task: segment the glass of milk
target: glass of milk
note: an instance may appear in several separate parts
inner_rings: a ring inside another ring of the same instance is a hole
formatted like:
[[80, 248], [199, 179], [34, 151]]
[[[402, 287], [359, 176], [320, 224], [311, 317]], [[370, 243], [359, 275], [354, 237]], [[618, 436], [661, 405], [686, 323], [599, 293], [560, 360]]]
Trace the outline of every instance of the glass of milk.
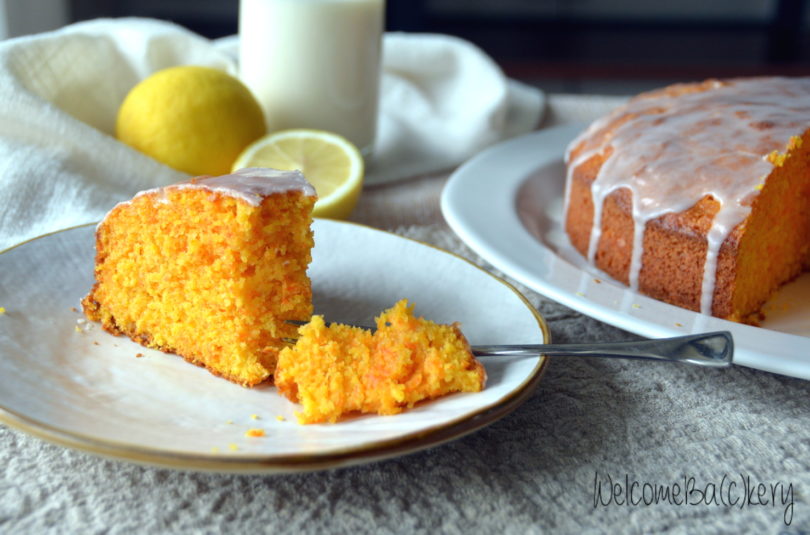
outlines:
[[357, 146], [366, 157], [371, 153], [376, 132], [382, 37], [384, 22], [385, 0], [240, 0], [239, 32], [240, 36], [240, 76], [253, 92], [265, 111], [269, 132], [291, 128], [314, 128], [341, 134]]

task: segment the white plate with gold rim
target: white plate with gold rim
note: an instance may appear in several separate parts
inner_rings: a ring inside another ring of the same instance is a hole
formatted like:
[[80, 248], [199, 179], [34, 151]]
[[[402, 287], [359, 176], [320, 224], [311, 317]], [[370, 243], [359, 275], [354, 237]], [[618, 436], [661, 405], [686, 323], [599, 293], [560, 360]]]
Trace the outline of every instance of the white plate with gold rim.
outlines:
[[[181, 469], [267, 473], [322, 469], [356, 464], [413, 452], [462, 436], [502, 417], [525, 400], [539, 380], [547, 360], [538, 358], [484, 360], [489, 379], [483, 393], [450, 395], [395, 416], [357, 416], [332, 425], [298, 425], [293, 417], [298, 406], [281, 397], [271, 385], [247, 389], [220, 379], [174, 355], [146, 349], [125, 338], [111, 336], [94, 324], [85, 322], [77, 307], [93, 281], [94, 226], [82, 226], [35, 239], [0, 253], [0, 306], [6, 309], [0, 317], [0, 421], [52, 442], [119, 459]], [[310, 269], [316, 312], [336, 321], [366, 322], [404, 296], [416, 305], [415, 313], [439, 322], [459, 321], [471, 343], [540, 343], [549, 339], [547, 325], [530, 304], [512, 287], [462, 258], [424, 244], [363, 226], [317, 219], [314, 226], [316, 244]], [[244, 435], [249, 428], [263, 428], [265, 437], [248, 438]]]
[[635, 292], [591, 266], [570, 245], [562, 227], [562, 219], [565, 172], [563, 157], [566, 146], [586, 125], [570, 124], [539, 131], [496, 145], [467, 162], [453, 173], [442, 194], [442, 212], [451, 227], [461, 239], [485, 259], [508, 276], [562, 304], [617, 327], [648, 337], [664, 337], [719, 330], [731, 331], [735, 341], [735, 364], [810, 380], [810, 273], [782, 288], [765, 307], [767, 318], [760, 328], [723, 320], [664, 303]]

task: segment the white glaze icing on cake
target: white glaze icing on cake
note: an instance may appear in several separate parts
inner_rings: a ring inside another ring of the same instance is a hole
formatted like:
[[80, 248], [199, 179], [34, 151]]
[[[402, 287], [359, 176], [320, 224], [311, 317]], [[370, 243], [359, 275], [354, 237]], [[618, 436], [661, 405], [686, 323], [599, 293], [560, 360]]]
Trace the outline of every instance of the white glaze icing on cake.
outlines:
[[[231, 174], [219, 176], [206, 176], [196, 177], [184, 182], [146, 190], [137, 193], [132, 199], [145, 195], [158, 194], [157, 202], [169, 202], [165, 195], [166, 191], [176, 189], [202, 189], [236, 198], [246, 202], [253, 206], [259, 206], [264, 198], [271, 195], [293, 191], [299, 191], [306, 196], [316, 196], [316, 191], [299, 170], [287, 171], [268, 168], [243, 168]], [[133, 202], [128, 200], [117, 204], [113, 209], [120, 205], [124, 205]]]
[[227, 175], [197, 178], [174, 186], [179, 188], [190, 187], [201, 187], [216, 192], [242, 199], [253, 205], [259, 205], [262, 199], [270, 195], [292, 191], [299, 191], [308, 197], [316, 194], [313, 187], [299, 170], [288, 171], [266, 168], [245, 168]]
[[[569, 145], [566, 157], [568, 171], [565, 208], [567, 213], [573, 171], [581, 164], [596, 154], [610, 152], [598, 172], [591, 189], [594, 207], [594, 215], [588, 250], [588, 261], [594, 263], [601, 232], [601, 214], [605, 198], [620, 187], [632, 191], [632, 213], [634, 224], [633, 247], [628, 279], [631, 287], [637, 290], [642, 254], [642, 240], [647, 222], [664, 214], [685, 211], [706, 196], [712, 196], [720, 205], [707, 237], [708, 245], [701, 295], [701, 312], [711, 313], [717, 257], [721, 246], [731, 231], [749, 215], [752, 201], [774, 167], [767, 157], [774, 151], [783, 152], [792, 137], [800, 135], [810, 127], [810, 78], [759, 78], [714, 82], [708, 90], [674, 95], [660, 92], [635, 98], [609, 115], [595, 122]], [[604, 130], [624, 115], [626, 120], [611, 132]], [[572, 162], [571, 155], [576, 147], [579, 152]]]

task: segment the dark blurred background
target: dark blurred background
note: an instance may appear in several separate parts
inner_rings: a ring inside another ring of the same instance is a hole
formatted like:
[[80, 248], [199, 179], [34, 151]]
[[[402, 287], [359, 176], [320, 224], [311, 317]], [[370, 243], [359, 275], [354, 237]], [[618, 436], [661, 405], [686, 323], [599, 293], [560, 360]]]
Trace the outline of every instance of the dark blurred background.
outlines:
[[[468, 39], [489, 53], [510, 76], [539, 86], [548, 91], [626, 94], [672, 82], [718, 77], [770, 74], [810, 75], [810, 16], [806, 0], [680, 0], [673, 2], [643, 0], [387, 0], [387, 30], [393, 31], [449, 33]], [[170, 20], [212, 39], [237, 33], [238, 0], [0, 0], [0, 7], [5, 7], [6, 36], [45, 30], [69, 22], [100, 17], [144, 16]], [[28, 12], [20, 15], [20, 5]]]

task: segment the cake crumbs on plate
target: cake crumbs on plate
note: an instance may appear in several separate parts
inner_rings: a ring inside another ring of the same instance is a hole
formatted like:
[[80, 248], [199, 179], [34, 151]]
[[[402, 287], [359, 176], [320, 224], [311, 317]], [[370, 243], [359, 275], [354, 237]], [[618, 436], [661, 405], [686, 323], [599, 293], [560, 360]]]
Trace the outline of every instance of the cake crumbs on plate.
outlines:
[[233, 424], [233, 420], [228, 420], [227, 419], [226, 424], [231, 425]]
[[75, 331], [81, 333], [88, 333], [93, 327], [93, 323], [89, 322], [84, 318], [79, 318], [76, 320]]
[[238, 449], [238, 448], [237, 444], [233, 443], [230, 443], [228, 446], [228, 448], [232, 451], [237, 451]]
[[137, 358], [141, 358], [144, 357], [144, 354], [139, 352], [140, 353], [136, 353], [135, 357]]
[[634, 309], [640, 309], [641, 307], [641, 305], [634, 303], [630, 306]]
[[675, 326], [678, 327], [683, 327], [683, 324], [679, 322], [675, 322]]
[[4, 315], [6, 312], [6, 308], [4, 307], [0, 307], [0, 315]]
[[259, 414], [251, 414], [250, 417], [253, 420], [257, 420], [261, 418], [257, 415]]
[[579, 291], [574, 294], [580, 297], [585, 297], [585, 294], [583, 292], [579, 292]]
[[597, 284], [601, 284], [602, 282], [602, 280], [597, 278], [594, 278], [593, 281]]
[[265, 433], [264, 429], [258, 428], [249, 428], [245, 433], [245, 437], [264, 437]]
[[220, 448], [215, 446], [210, 449], [211, 453], [218, 453], [220, 452]]
[[286, 421], [286, 418], [284, 416], [278, 415], [277, 417], [276, 415], [276, 420], [282, 422]]

